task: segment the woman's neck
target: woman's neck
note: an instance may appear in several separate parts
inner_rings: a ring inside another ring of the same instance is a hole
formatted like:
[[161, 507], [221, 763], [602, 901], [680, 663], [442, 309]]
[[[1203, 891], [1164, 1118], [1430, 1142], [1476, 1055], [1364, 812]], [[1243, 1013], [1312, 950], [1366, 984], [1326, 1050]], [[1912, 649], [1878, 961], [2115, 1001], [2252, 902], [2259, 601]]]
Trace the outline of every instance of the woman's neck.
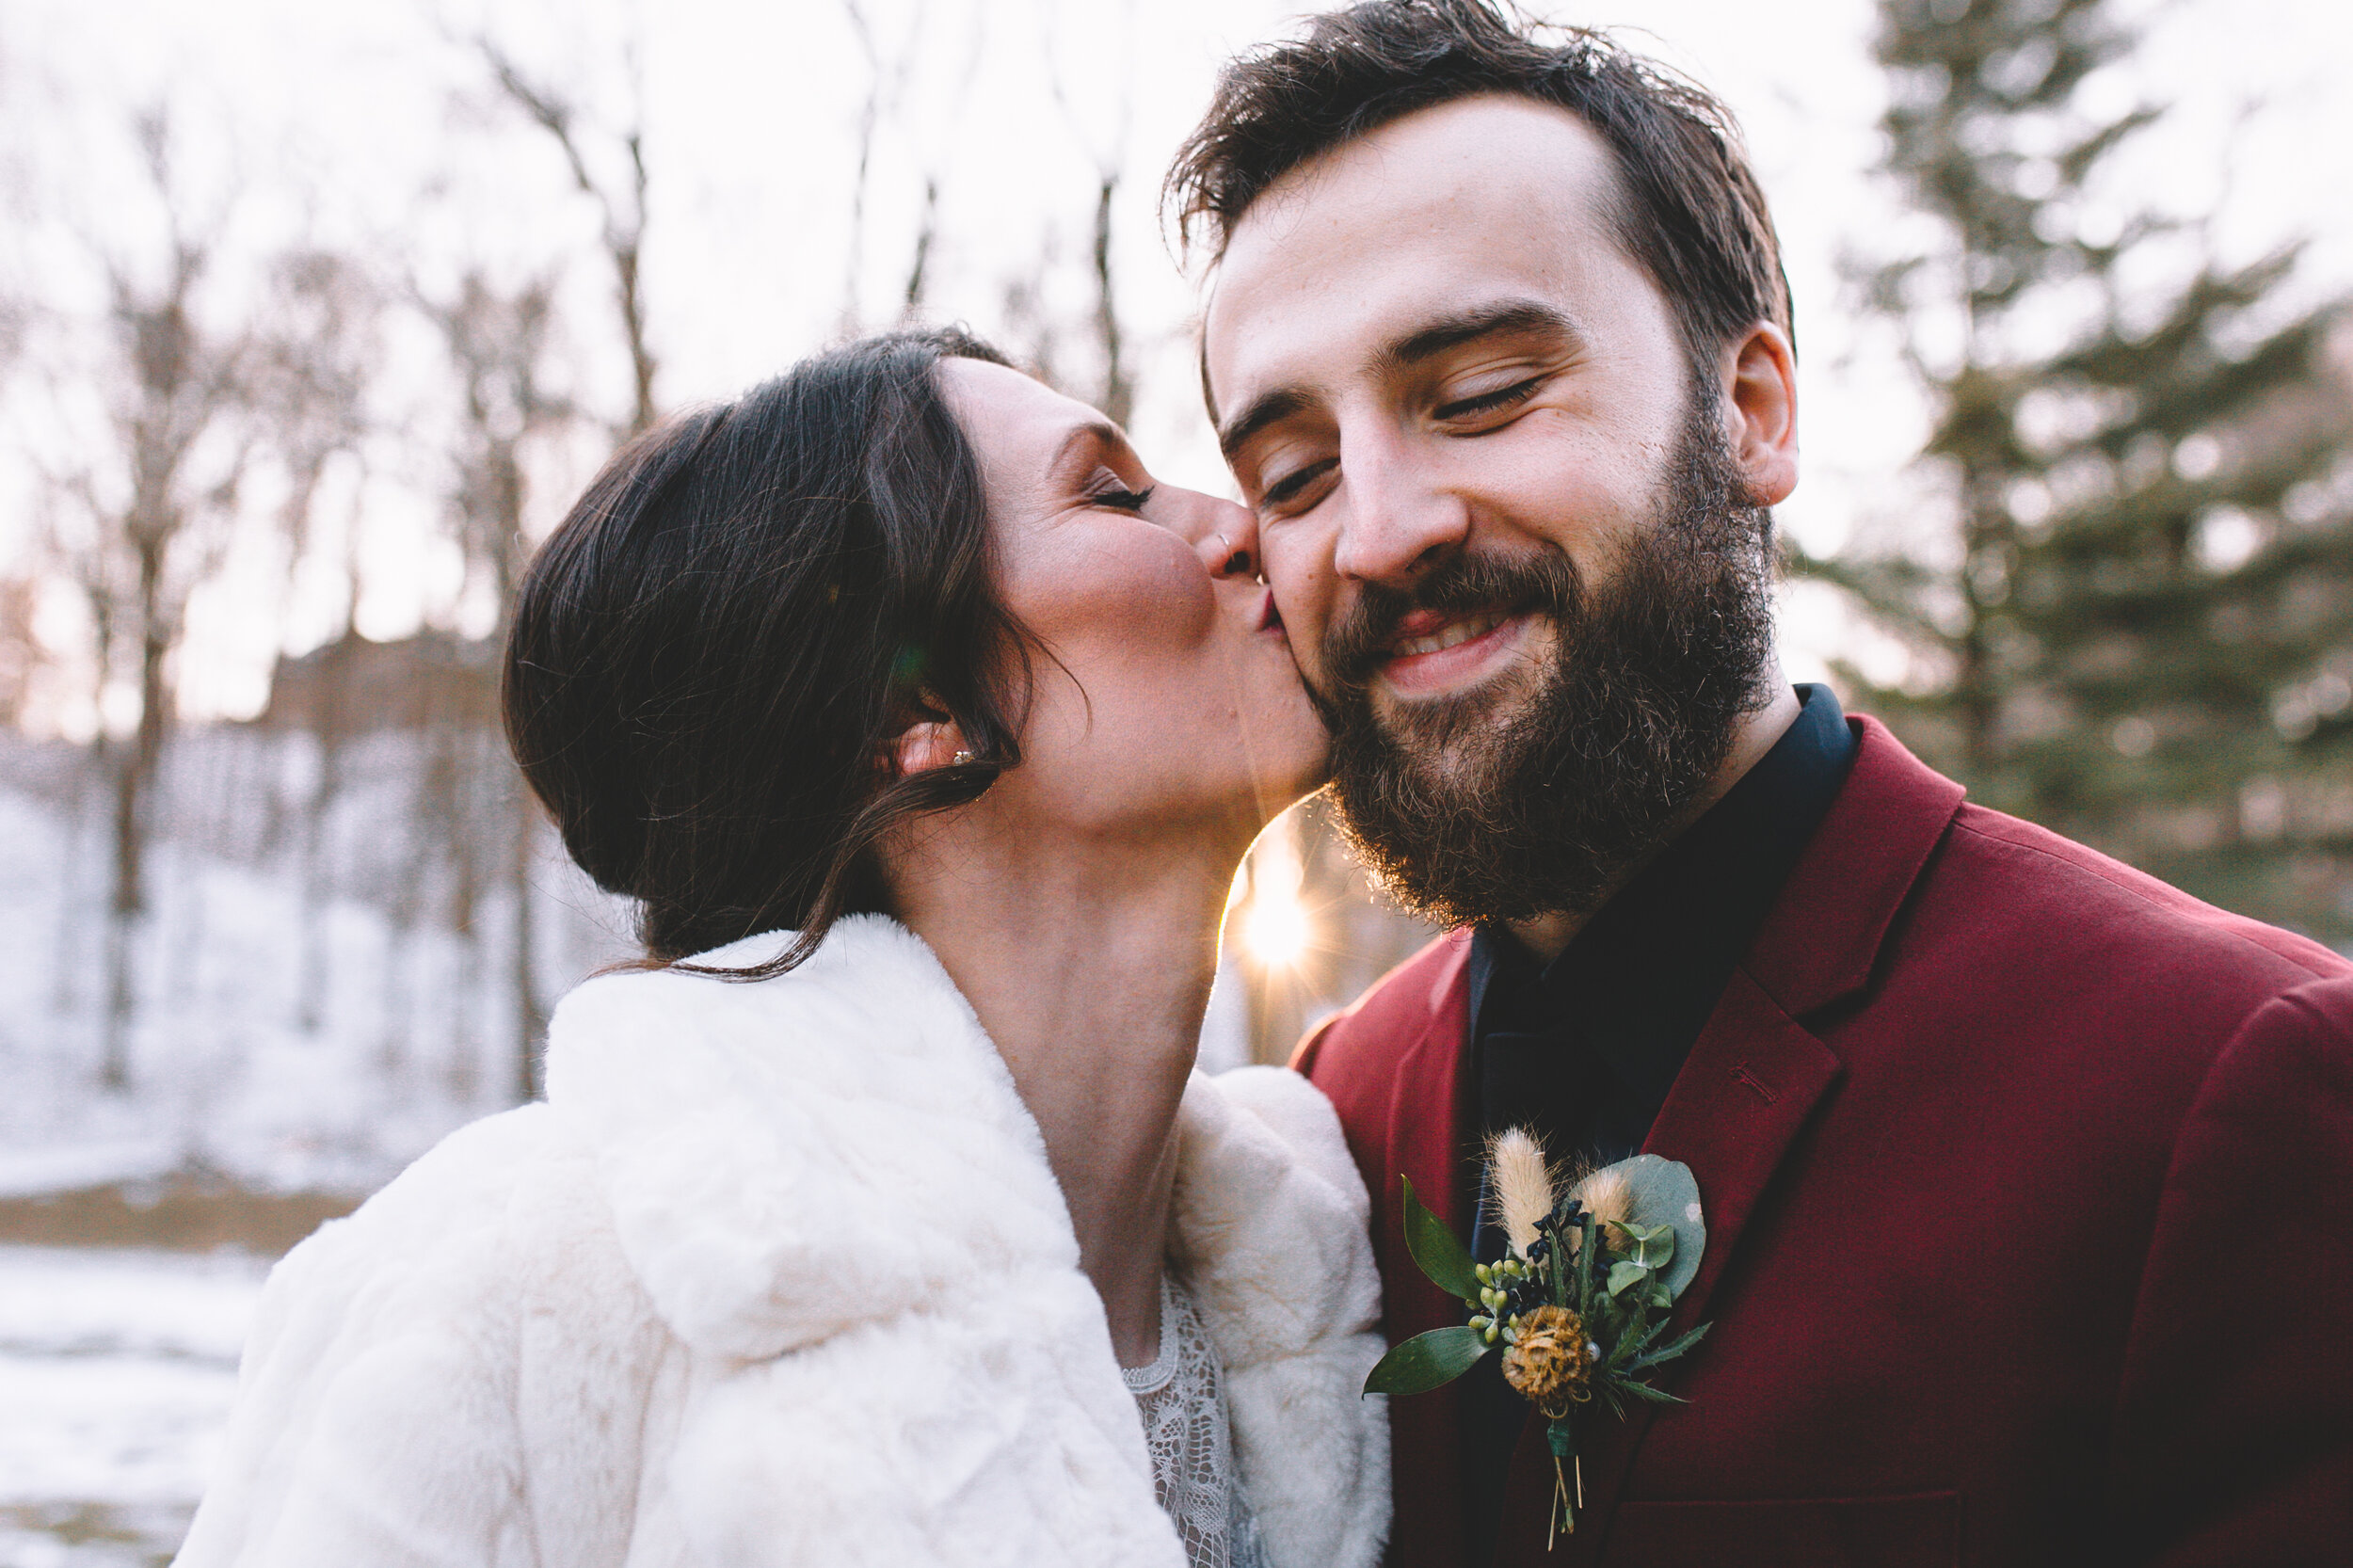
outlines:
[[1083, 1268], [1104, 1302], [1114, 1349], [1124, 1366], [1146, 1365], [1158, 1351], [1160, 1287], [1176, 1168], [1175, 1125], [1215, 968], [1218, 924], [1240, 852], [1211, 853], [1200, 845], [1110, 846], [992, 835], [983, 843], [956, 834], [959, 842], [928, 844], [920, 872], [895, 879], [903, 916], [936, 954], [995, 1043], [1043, 1136], [1049, 1162], [1068, 1204]]

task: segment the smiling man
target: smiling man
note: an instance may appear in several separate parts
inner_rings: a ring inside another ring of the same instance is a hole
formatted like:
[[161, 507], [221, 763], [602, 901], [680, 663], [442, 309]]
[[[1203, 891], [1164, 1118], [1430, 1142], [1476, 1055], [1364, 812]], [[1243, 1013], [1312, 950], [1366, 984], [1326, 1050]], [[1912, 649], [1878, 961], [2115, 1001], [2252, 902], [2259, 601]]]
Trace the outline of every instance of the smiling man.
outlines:
[[1404, 1254], [1401, 1178], [1497, 1256], [1476, 1190], [1481, 1137], [1529, 1125], [1559, 1157], [1605, 1161], [1645, 1148], [1690, 1164], [1705, 1202], [1710, 1243], [1677, 1320], [1715, 1324], [1663, 1384], [1689, 1404], [1588, 1425], [1579, 1529], [1547, 1552], [1551, 1464], [1541, 1429], [1488, 1365], [1451, 1389], [1395, 1401], [1398, 1564], [2318, 1562], [2353, 1530], [2353, 1250], [2336, 1215], [2353, 1192], [2353, 992], [2343, 959], [2302, 938], [2212, 909], [2078, 845], [1982, 808], [1821, 687], [1790, 688], [1773, 650], [1770, 510], [1798, 482], [1792, 316], [1769, 216], [1726, 113], [1704, 93], [1595, 35], [1526, 27], [1483, 0], [1385, 0], [1313, 19], [1301, 37], [1236, 60], [1171, 177], [1172, 198], [1216, 266], [1203, 332], [1204, 388], [1304, 676], [1336, 736], [1335, 795], [1362, 855], [1403, 901], [1455, 928], [1308, 1039], [1298, 1062], [1336, 1101], [1373, 1193], [1393, 1340], [1463, 1319]]

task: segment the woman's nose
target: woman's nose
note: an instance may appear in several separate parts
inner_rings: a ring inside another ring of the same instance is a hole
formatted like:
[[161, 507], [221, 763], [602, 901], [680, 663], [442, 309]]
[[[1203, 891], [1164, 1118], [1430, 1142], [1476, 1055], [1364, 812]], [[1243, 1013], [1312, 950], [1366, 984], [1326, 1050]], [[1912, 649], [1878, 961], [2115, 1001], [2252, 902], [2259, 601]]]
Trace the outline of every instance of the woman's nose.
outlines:
[[1195, 495], [1199, 517], [1187, 531], [1213, 579], [1256, 577], [1260, 570], [1257, 520], [1253, 512], [1234, 503]]

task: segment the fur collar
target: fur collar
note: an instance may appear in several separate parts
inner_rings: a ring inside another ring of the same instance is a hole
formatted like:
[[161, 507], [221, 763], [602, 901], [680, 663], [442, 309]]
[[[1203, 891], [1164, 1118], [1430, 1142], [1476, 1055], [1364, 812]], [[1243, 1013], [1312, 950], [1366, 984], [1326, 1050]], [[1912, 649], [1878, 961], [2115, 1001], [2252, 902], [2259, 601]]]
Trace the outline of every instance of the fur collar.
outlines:
[[[792, 1518], [717, 1526], [705, 1549], [730, 1562], [798, 1561], [781, 1543], [835, 1539], [808, 1512], [863, 1511], [876, 1561], [892, 1560], [888, 1514], [910, 1509], [937, 1524], [991, 1489], [1034, 1488], [1040, 1465], [1074, 1491], [1020, 1521], [1025, 1562], [1063, 1560], [1045, 1542], [1067, 1531], [1069, 1561], [1166, 1562], [1175, 1539], [1152, 1504], [1149, 1461], [1036, 1126], [969, 1007], [920, 939], [888, 919], [845, 919], [803, 967], [775, 981], [742, 984], [678, 972], [622, 973], [591, 981], [564, 1000], [551, 1027], [549, 1098], [586, 1139], [629, 1265], [667, 1328], [714, 1371], [711, 1395], [689, 1412], [680, 1453], [830, 1442], [840, 1453], [841, 1486], [802, 1487]], [[1386, 1412], [1355, 1392], [1381, 1348], [1366, 1195], [1328, 1102], [1295, 1074], [1259, 1067], [1191, 1082], [1183, 1103], [1171, 1258], [1197, 1297], [1227, 1373], [1239, 1464], [1275, 1568], [1371, 1568], [1386, 1530]], [[824, 1431], [797, 1432], [825, 1402], [795, 1381], [818, 1374], [856, 1390]], [[706, 955], [714, 964], [755, 963], [776, 951], [769, 936]]]

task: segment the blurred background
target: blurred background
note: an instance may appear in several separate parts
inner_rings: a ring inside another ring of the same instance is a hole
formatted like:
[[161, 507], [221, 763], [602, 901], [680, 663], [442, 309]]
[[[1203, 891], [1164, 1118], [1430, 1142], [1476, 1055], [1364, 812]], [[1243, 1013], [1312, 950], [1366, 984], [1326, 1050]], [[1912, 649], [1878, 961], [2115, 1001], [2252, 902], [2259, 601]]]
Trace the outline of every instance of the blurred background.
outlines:
[[[494, 652], [519, 568], [615, 442], [684, 405], [730, 394], [847, 333], [960, 320], [1125, 422], [1161, 477], [1225, 493], [1190, 359], [1196, 297], [1160, 220], [1158, 177], [1226, 55], [1286, 29], [1297, 8], [1254, 0], [512, 0], [344, 8], [272, 0], [0, 0], [0, 1568], [167, 1561], [199, 1494], [258, 1286], [272, 1258], [457, 1125], [532, 1094], [532, 1047], [556, 997], [629, 949], [628, 913], [569, 870], [504, 758], [495, 721]], [[2353, 946], [2353, 18], [2303, 0], [1623, 0], [1545, 14], [1610, 27], [1720, 92], [1742, 118], [1781, 228], [1797, 298], [1807, 472], [1785, 509], [1784, 632], [1796, 678], [1827, 680], [1988, 802], [2082, 839], [2227, 906]], [[1431, 935], [1378, 900], [1312, 805], [1271, 828], [1237, 886], [1204, 1057], [1268, 1060]]]

